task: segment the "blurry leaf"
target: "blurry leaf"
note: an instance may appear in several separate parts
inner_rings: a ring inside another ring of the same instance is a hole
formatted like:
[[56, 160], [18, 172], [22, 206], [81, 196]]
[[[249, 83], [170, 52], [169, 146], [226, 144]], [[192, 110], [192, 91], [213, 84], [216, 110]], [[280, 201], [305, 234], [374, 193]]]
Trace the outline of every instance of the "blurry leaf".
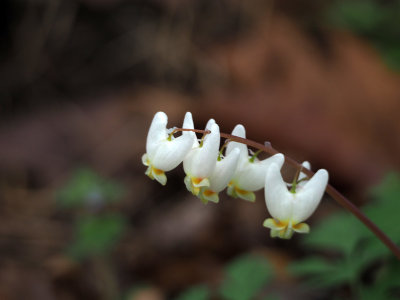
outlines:
[[204, 285], [199, 285], [190, 288], [184, 291], [176, 300], [206, 300], [210, 299], [210, 295], [211, 293], [208, 287]]
[[352, 215], [346, 212], [342, 212], [334, 215], [324, 220], [319, 224], [311, 228], [311, 233], [304, 238], [304, 244], [310, 248], [332, 251], [342, 253], [348, 256], [351, 254], [359, 242], [361, 237], [365, 236], [367, 234], [367, 230], [363, 226], [358, 219], [357, 219]]
[[89, 256], [102, 255], [110, 251], [121, 236], [125, 226], [125, 220], [122, 216], [116, 215], [107, 215], [105, 216], [91, 216], [83, 218], [77, 222], [77, 234], [75, 242], [69, 247], [68, 253], [73, 257], [79, 259], [85, 258]]
[[366, 32], [372, 30], [377, 27], [384, 17], [383, 18], [384, 9], [379, 6], [377, 2], [369, 0], [355, 0], [351, 1], [348, 0], [344, 1], [336, 1], [330, 8], [328, 12], [328, 17], [331, 23], [336, 26], [344, 28], [347, 28], [359, 33], [362, 32]]
[[330, 263], [323, 259], [318, 257], [310, 257], [290, 264], [289, 269], [292, 274], [299, 276], [318, 274], [326, 272], [330, 272], [334, 270], [334, 266]]
[[355, 269], [344, 261], [342, 260], [333, 262], [329, 262], [317, 257], [312, 257], [296, 262], [292, 263], [289, 267], [289, 271], [293, 274], [299, 276], [308, 276], [308, 280], [305, 281], [314, 287], [328, 287], [338, 285], [345, 283], [350, 282], [358, 275]]
[[386, 1], [384, 2], [376, 0], [339, 0], [333, 2], [327, 11], [326, 18], [330, 24], [336, 27], [347, 29], [369, 40], [381, 54], [384, 60], [389, 67], [395, 70], [400, 70], [400, 45], [399, 41], [400, 31], [400, 27], [398, 21], [400, 18], [400, 1]]
[[[304, 240], [304, 244], [315, 249], [334, 251], [341, 255], [340, 260], [329, 261], [318, 257], [310, 257], [291, 264], [288, 269], [295, 275], [307, 277], [307, 283], [317, 287], [325, 287], [339, 285], [346, 283], [351, 286], [360, 281], [362, 273], [374, 264], [393, 257], [389, 250], [368, 230], [352, 214], [338, 213], [318, 225]], [[389, 174], [380, 185], [371, 191], [376, 201], [366, 205], [363, 209], [368, 217], [374, 222], [397, 243], [400, 241], [400, 230], [398, 224], [398, 213], [400, 209], [400, 176], [396, 174]], [[370, 293], [366, 292], [363, 287], [361, 291], [353, 291], [353, 293], [361, 292], [363, 299], [387, 299], [389, 290], [395, 286], [399, 287], [400, 275], [392, 275], [400, 273], [400, 263], [391, 264], [383, 276], [377, 276], [376, 280], [379, 282], [379, 287], [368, 287]]]
[[[379, 273], [375, 284], [366, 286], [363, 286], [360, 290], [360, 298], [368, 300], [381, 299], [389, 300], [393, 299], [399, 299], [400, 293], [400, 262], [396, 259], [392, 259], [394, 260], [384, 266], [383, 272]], [[396, 292], [396, 288], [397, 290], [397, 295]]]
[[225, 299], [232, 300], [243, 300], [252, 299], [260, 290], [273, 276], [273, 270], [266, 259], [258, 256], [250, 255], [246, 255], [236, 259], [226, 267], [226, 278], [221, 287], [220, 288], [220, 293]]
[[375, 197], [384, 202], [397, 203], [399, 202], [400, 190], [400, 174], [392, 172], [392, 173], [387, 174], [380, 184], [375, 187], [374, 186], [371, 190], [371, 194]]
[[57, 200], [62, 206], [67, 207], [94, 206], [94, 207], [101, 206], [109, 202], [117, 201], [123, 195], [123, 187], [119, 184], [101, 177], [96, 173], [89, 169], [79, 169], [74, 173], [72, 177], [59, 192]]
[[364, 210], [367, 216], [372, 220], [393, 240], [398, 243], [400, 242], [400, 228], [397, 215], [400, 210], [400, 175], [395, 173], [390, 173], [385, 178], [380, 185], [372, 189], [372, 194], [376, 201], [366, 206]]

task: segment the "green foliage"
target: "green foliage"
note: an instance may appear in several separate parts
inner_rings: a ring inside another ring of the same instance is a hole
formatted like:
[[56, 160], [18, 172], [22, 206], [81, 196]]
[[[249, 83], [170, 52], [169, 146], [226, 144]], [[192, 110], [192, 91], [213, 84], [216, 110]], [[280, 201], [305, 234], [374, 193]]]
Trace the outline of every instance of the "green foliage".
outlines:
[[270, 281], [273, 275], [273, 271], [267, 260], [264, 258], [252, 255], [246, 255], [236, 259], [226, 267], [226, 278], [221, 287], [220, 288], [220, 293], [226, 300], [245, 300], [252, 299], [261, 289], [264, 286]]
[[[235, 259], [226, 266], [225, 271], [225, 279], [219, 287], [218, 289], [218, 293], [223, 299], [230, 300], [239, 300], [262, 299], [269, 300], [278, 299], [275, 297], [260, 298], [260, 291], [269, 283], [273, 276], [273, 269], [265, 258], [255, 255], [247, 254]], [[204, 285], [197, 285], [184, 291], [176, 300], [207, 300], [212, 298], [212, 290]]]
[[83, 168], [76, 171], [71, 178], [59, 192], [57, 199], [61, 206], [69, 208], [89, 206], [101, 206], [108, 203], [114, 202], [120, 199], [124, 191], [123, 187], [117, 183], [103, 178], [90, 169]]
[[330, 24], [336, 27], [348, 29], [359, 35], [364, 37], [371, 41], [373, 44], [382, 55], [388, 66], [396, 70], [400, 70], [400, 27], [397, 22], [400, 18], [400, 0], [383, 2], [375, 0], [337, 0], [328, 9], [326, 18]]
[[[385, 246], [359, 221], [353, 216], [347, 213], [339, 213], [319, 224], [304, 240], [305, 245], [310, 248], [335, 254], [335, 259], [326, 260], [316, 256], [312, 256], [291, 264], [289, 269], [295, 275], [308, 277], [307, 282], [316, 287], [328, 287], [346, 284], [357, 287], [355, 293], [363, 295], [362, 299], [368, 299], [375, 295], [383, 295], [375, 299], [388, 299], [390, 290], [393, 286], [393, 277], [400, 283], [399, 274], [400, 263], [396, 260], [389, 265], [383, 263], [381, 273], [377, 272], [374, 279], [376, 283], [368, 288], [369, 294], [365, 291], [364, 286], [360, 284], [360, 277], [365, 270], [377, 263], [388, 261], [394, 257]], [[400, 243], [400, 230], [397, 216], [400, 209], [400, 176], [396, 174], [389, 174], [381, 184], [372, 190], [372, 194], [376, 201], [364, 207], [364, 212], [374, 222], [396, 243]]]
[[126, 221], [122, 216], [115, 214], [108, 214], [110, 215], [98, 216], [86, 216], [78, 221], [76, 225], [76, 238], [74, 242], [67, 251], [73, 257], [77, 259], [82, 259], [93, 256], [100, 256], [109, 252], [121, 236], [125, 227]]
[[190, 288], [184, 291], [176, 300], [206, 300], [210, 299], [211, 292], [209, 288], [207, 286], [203, 285], [198, 285]]

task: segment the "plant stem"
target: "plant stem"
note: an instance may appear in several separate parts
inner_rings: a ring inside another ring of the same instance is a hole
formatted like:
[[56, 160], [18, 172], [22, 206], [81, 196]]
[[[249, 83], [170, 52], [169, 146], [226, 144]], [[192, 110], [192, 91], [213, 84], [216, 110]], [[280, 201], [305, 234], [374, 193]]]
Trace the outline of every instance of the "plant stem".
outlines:
[[[377, 236], [386, 247], [400, 260], [400, 249], [386, 234], [355, 205], [332, 186], [328, 183], [326, 190], [327, 193], [338, 203], [343, 207], [349, 211], [359, 219], [373, 234]], [[243, 138], [224, 133], [220, 133], [221, 137], [228, 139], [231, 141], [242, 143], [259, 150], [261, 150], [271, 155], [276, 154], [280, 152], [270, 146], [266, 146], [248, 139]], [[285, 162], [293, 166], [296, 170], [300, 170], [308, 176], [312, 177], [315, 173], [305, 168], [302, 168], [302, 165], [297, 162], [293, 159], [285, 155]], [[210, 131], [200, 130], [186, 129], [182, 129], [178, 128], [177, 131], [192, 131], [200, 133], [207, 133]]]

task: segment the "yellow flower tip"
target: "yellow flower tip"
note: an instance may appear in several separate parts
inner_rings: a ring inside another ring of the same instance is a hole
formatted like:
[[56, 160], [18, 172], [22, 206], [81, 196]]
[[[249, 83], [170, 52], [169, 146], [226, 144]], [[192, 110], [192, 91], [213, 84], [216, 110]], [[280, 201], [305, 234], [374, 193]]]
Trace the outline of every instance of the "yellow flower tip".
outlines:
[[150, 165], [150, 161], [149, 161], [147, 153], [146, 153], [142, 155], [142, 162], [145, 166], [149, 166]]
[[210, 186], [209, 185], [209, 181], [208, 178], [198, 178], [192, 177], [187, 175], [184, 180], [186, 187], [193, 195], [198, 196], [201, 190], [201, 188]]
[[235, 191], [235, 189], [233, 185], [231, 184], [233, 183], [229, 183], [228, 185], [227, 194], [232, 197], [235, 198], [237, 198], [238, 197]]
[[206, 204], [210, 201], [216, 203], [220, 202], [219, 201], [219, 198], [218, 193], [215, 192], [211, 190], [206, 188], [202, 188], [199, 196], [202, 201]]
[[192, 181], [192, 185], [197, 188], [203, 187], [207, 187], [210, 186], [210, 183], [208, 178], [195, 178], [195, 177], [191, 179]]
[[191, 192], [192, 192], [193, 195], [198, 196], [199, 194], [201, 189], [197, 187], [193, 187]]
[[292, 224], [292, 221], [283, 221], [277, 220], [270, 218], [269, 218], [264, 221], [263, 226], [271, 229], [271, 237], [278, 237], [284, 239], [290, 239], [293, 235], [294, 232], [301, 233], [309, 233], [310, 229], [308, 225], [305, 223]]
[[277, 230], [281, 230], [288, 226], [288, 222], [284, 221], [283, 222], [278, 220], [277, 222], [274, 218], [269, 218], [264, 221], [263, 226], [272, 229]]
[[153, 180], [157, 180], [158, 182], [164, 186], [167, 182], [167, 178], [164, 171], [153, 167], [150, 164], [145, 173], [147, 176]]
[[308, 224], [304, 223], [299, 223], [297, 224], [292, 226], [293, 230], [298, 233], [308, 233], [310, 232], [310, 228]]
[[292, 228], [286, 227], [284, 229], [280, 230], [271, 230], [271, 237], [278, 237], [282, 239], [291, 239], [291, 236], [292, 238], [294, 232]]
[[248, 191], [241, 189], [233, 183], [231, 181], [228, 186], [228, 188], [227, 192], [229, 196], [236, 198], [240, 198], [247, 201], [251, 202], [255, 202], [256, 197], [254, 193], [250, 191]]

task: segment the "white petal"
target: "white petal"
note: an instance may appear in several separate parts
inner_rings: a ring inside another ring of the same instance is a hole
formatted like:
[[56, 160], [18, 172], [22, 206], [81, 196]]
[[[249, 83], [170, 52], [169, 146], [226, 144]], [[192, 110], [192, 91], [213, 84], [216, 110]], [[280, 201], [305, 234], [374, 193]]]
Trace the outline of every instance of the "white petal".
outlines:
[[[228, 155], [234, 148], [238, 148], [240, 151], [241, 160], [248, 159], [248, 149], [246, 144], [235, 142], [229, 142], [227, 147], [226, 150], [226, 155]], [[236, 125], [232, 132], [232, 135], [237, 136], [242, 138], [246, 138], [246, 134], [244, 126], [240, 124]]]
[[210, 119], [207, 123], [205, 129], [206, 130], [211, 130], [211, 128], [213, 124], [217, 124], [216, 123], [214, 119]]
[[237, 167], [239, 156], [240, 151], [236, 148], [223, 159], [221, 161], [217, 161], [215, 168], [211, 177], [210, 178], [210, 185], [209, 189], [217, 193], [223, 190], [228, 184], [232, 178]]
[[250, 162], [248, 157], [245, 161], [241, 161], [235, 174], [233, 180], [236, 185], [241, 189], [248, 191], [256, 191], [264, 187], [265, 183], [265, 179], [266, 173], [268, 169], [271, 164], [276, 164], [280, 169], [284, 162], [284, 155], [279, 153], [266, 159], [262, 161], [258, 161]]
[[146, 153], [142, 155], [142, 162], [145, 166], [149, 166], [149, 161], [147, 153]]
[[175, 168], [183, 161], [185, 157], [191, 149], [193, 144], [193, 138], [189, 135], [181, 135], [181, 136], [171, 141], [166, 140], [158, 145], [159, 146], [151, 158], [151, 164], [156, 168], [165, 171], [169, 171]]
[[[310, 170], [311, 170], [311, 166], [309, 162], [308, 161], [304, 161], [302, 164], [303, 168]], [[301, 172], [298, 178], [299, 181], [303, 179], [303, 178], [307, 178], [307, 175], [305, 173]], [[304, 186], [305, 182], [303, 181], [299, 183], [300, 186]]]
[[267, 208], [272, 217], [278, 220], [282, 221], [286, 221], [290, 219], [292, 214], [293, 195], [289, 192], [283, 179], [280, 172], [280, 167], [274, 163], [268, 169], [265, 180], [265, 199]]
[[293, 194], [295, 197], [293, 204], [293, 214], [292, 218], [295, 223], [298, 223], [303, 221], [310, 217], [317, 207], [325, 191], [328, 181], [329, 176], [327, 170], [321, 169], [304, 185], [302, 189], [295, 194]]
[[202, 178], [211, 176], [216, 164], [217, 159], [219, 150], [220, 138], [219, 126], [216, 124], [211, 125], [211, 133], [206, 135], [204, 139], [202, 147], [197, 148], [190, 151], [184, 160], [184, 167], [185, 173], [193, 177]]
[[[193, 120], [192, 115], [190, 112], [186, 112], [182, 128], [187, 129], [194, 129], [194, 124]], [[183, 130], [182, 135], [190, 135], [193, 139], [193, 147], [197, 147], [199, 144], [197, 140], [197, 136], [196, 136], [195, 132], [189, 131], [184, 131]]]
[[147, 136], [146, 149], [146, 151], [150, 158], [152, 158], [153, 154], [156, 150], [158, 147], [159, 143], [167, 138], [167, 132], [166, 127], [168, 120], [167, 115], [163, 112], [157, 112], [154, 116]]

